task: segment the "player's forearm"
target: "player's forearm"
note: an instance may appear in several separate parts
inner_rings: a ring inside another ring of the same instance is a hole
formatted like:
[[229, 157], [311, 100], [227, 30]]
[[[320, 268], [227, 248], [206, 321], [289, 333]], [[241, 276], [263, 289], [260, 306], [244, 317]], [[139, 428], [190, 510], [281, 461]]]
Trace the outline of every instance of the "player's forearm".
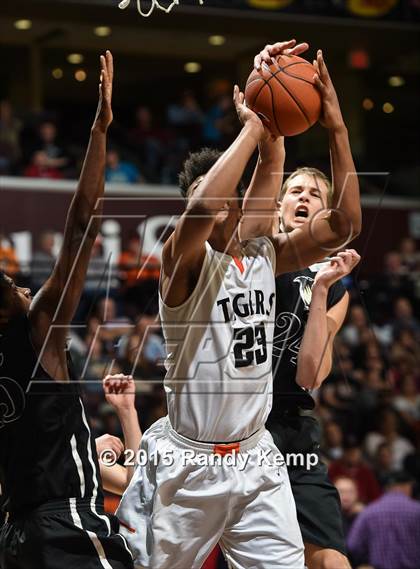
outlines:
[[77, 190], [69, 210], [67, 227], [75, 228], [77, 230], [88, 231], [88, 236], [92, 238], [96, 237], [100, 226], [100, 215], [102, 211], [102, 198], [104, 193], [105, 181], [106, 139], [106, 132], [94, 125], [92, 129], [88, 147], [81, 173]]
[[[142, 434], [140, 427], [136, 409], [134, 406], [128, 409], [117, 409], [117, 413], [122, 427], [124, 438], [125, 450], [133, 451], [135, 457], [136, 456], [140, 445]], [[134, 473], [135, 466], [126, 466], [127, 483], [129, 483]]]
[[352, 155], [347, 129], [343, 123], [340, 127], [329, 130], [329, 138], [331, 167], [334, 191], [333, 197], [332, 208], [336, 208], [340, 210], [338, 213], [333, 211], [330, 221], [331, 227], [335, 233], [341, 237], [352, 239], [360, 233], [361, 229], [362, 218], [360, 200], [359, 182]]
[[298, 384], [306, 389], [313, 389], [318, 387], [328, 374], [331, 366], [331, 353], [327, 314], [327, 308], [328, 288], [325, 286], [319, 286], [315, 283], [312, 290], [312, 298], [308, 318], [298, 356], [296, 380]]
[[252, 179], [245, 196], [243, 206], [243, 212], [239, 232], [240, 239], [244, 240], [263, 235], [272, 235], [274, 223], [277, 213], [277, 201], [282, 186], [285, 157], [284, 137], [280, 137], [277, 141], [260, 141], [258, 161]]
[[127, 479], [127, 469], [119, 464], [108, 466], [99, 461], [102, 484], [103, 488], [107, 491], [120, 496], [124, 493], [127, 487], [129, 482]]
[[190, 201], [189, 210], [197, 206], [212, 214], [216, 215], [225, 204], [229, 200], [237, 197], [237, 189], [245, 168], [257, 145], [261, 137], [261, 130], [247, 122], [238, 136], [231, 146], [227, 149], [207, 174]]

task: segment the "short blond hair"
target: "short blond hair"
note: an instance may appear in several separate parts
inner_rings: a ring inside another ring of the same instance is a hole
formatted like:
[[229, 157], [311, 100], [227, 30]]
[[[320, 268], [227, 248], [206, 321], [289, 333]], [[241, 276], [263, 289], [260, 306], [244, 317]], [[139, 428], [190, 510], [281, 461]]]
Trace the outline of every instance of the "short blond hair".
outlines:
[[333, 189], [332, 184], [328, 177], [321, 171], [316, 168], [310, 167], [300, 167], [295, 171], [291, 174], [288, 177], [284, 182], [280, 193], [279, 200], [281, 201], [286, 193], [290, 186], [291, 181], [298, 176], [302, 174], [310, 175], [323, 181], [327, 188], [327, 205], [330, 206], [332, 201], [333, 193]]

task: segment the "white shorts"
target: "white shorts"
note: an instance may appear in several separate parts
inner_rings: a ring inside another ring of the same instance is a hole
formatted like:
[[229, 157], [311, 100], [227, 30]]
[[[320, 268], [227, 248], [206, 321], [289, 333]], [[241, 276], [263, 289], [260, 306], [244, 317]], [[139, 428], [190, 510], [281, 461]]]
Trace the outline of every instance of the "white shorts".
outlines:
[[[304, 569], [304, 548], [297, 520], [295, 505], [284, 461], [269, 432], [264, 428], [242, 443], [238, 453], [229, 452], [229, 446], [201, 443], [185, 438], [174, 431], [166, 417], [156, 422], [144, 435], [140, 449], [140, 462], [117, 510], [117, 515], [122, 523], [121, 532], [127, 540], [133, 554], [136, 569], [197, 569], [201, 567], [216, 544], [220, 544], [231, 569]], [[143, 466], [145, 456], [149, 461]]]

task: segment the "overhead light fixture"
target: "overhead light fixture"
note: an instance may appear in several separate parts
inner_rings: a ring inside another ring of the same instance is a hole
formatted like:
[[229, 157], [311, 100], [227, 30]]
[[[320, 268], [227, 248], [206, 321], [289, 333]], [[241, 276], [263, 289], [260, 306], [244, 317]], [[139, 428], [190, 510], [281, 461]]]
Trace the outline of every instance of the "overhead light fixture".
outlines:
[[82, 54], [78, 53], [72, 53], [67, 56], [67, 60], [69, 63], [77, 65], [78, 64], [82, 63], [84, 59], [84, 57]]
[[187, 62], [184, 67], [184, 70], [188, 73], [197, 73], [201, 71], [202, 67], [200, 63], [196, 62]]
[[399, 76], [390, 76], [388, 80], [388, 84], [393, 87], [399, 87], [404, 85], [405, 84], [405, 80], [403, 77]]
[[16, 29], [21, 31], [28, 30], [32, 27], [32, 21], [28, 19], [19, 19], [14, 22], [14, 26]]
[[112, 29], [108, 26], [98, 26], [94, 28], [94, 34], [99, 37], [107, 37], [111, 34]]
[[226, 42], [226, 37], [222, 35], [210, 35], [208, 39], [209, 44], [213, 46], [221, 46], [225, 44]]
[[364, 109], [369, 111], [373, 109], [374, 107], [374, 102], [369, 98], [365, 98], [362, 103], [362, 105]]
[[87, 77], [87, 73], [82, 69], [77, 69], [74, 75], [75, 79], [79, 82], [81, 82], [85, 81]]
[[56, 68], [52, 70], [51, 74], [54, 79], [58, 79], [57, 80], [62, 78], [64, 73], [63, 74], [63, 70], [60, 68]]
[[384, 113], [389, 114], [393, 112], [394, 112], [394, 106], [389, 102], [385, 102], [382, 108]]

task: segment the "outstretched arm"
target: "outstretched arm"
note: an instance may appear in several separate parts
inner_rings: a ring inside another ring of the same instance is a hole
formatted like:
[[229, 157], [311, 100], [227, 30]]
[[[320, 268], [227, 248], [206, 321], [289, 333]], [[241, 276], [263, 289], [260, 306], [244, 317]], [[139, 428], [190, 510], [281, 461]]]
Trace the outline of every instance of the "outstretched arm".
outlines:
[[347, 311], [349, 300], [349, 296], [347, 292], [340, 301], [328, 311], [327, 307], [328, 293], [332, 285], [350, 273], [360, 260], [360, 256], [353, 250], [346, 250], [335, 257], [317, 273], [312, 289], [312, 298], [307, 322], [298, 355], [296, 381], [300, 386], [310, 390], [318, 388], [329, 374], [332, 366], [333, 343], [336, 335], [339, 331], [344, 321]]
[[[259, 144], [259, 154], [257, 164], [252, 179], [245, 196], [243, 204], [243, 215], [241, 220], [239, 233], [241, 241], [251, 237], [265, 235], [272, 235], [276, 219], [278, 219], [277, 202], [283, 182], [285, 156], [284, 137], [275, 138], [266, 130], [266, 134]], [[296, 44], [296, 40], [290, 40], [266, 46], [263, 51], [255, 57], [254, 65], [258, 70], [264, 62], [270, 64], [271, 56], [277, 56], [282, 54], [293, 55], [299, 55], [305, 52], [309, 47], [307, 43]]]
[[[186, 210], [179, 220], [174, 232], [165, 244], [162, 254], [162, 292], [166, 303], [173, 306], [180, 304], [188, 298], [190, 292], [188, 288], [192, 281], [197, 278], [203, 262], [205, 251], [205, 243], [211, 235], [217, 215], [230, 201], [237, 198], [237, 189], [244, 170], [259, 141], [264, 134], [264, 130], [261, 120], [239, 100], [240, 95], [239, 88], [235, 85], [234, 96], [234, 101], [242, 120], [243, 127], [237, 138], [205, 176], [202, 180], [198, 180], [192, 195], [189, 199]], [[168, 279], [171, 283], [166, 287]], [[176, 280], [172, 277], [176, 274]]]
[[333, 251], [345, 246], [359, 234], [361, 229], [361, 212], [359, 186], [358, 179], [352, 157], [348, 135], [341, 112], [337, 95], [322, 56], [322, 52], [318, 51], [317, 55], [315, 80], [320, 91], [322, 99], [322, 114], [320, 120], [321, 124], [329, 130], [330, 151], [334, 189], [331, 209], [322, 210], [315, 214], [309, 222], [289, 233], [283, 233], [274, 237], [273, 241], [277, 255], [277, 273], [283, 273], [304, 268], [315, 262], [323, 259], [329, 251]]
[[67, 329], [73, 318], [83, 289], [92, 247], [99, 230], [102, 207], [102, 198], [104, 191], [106, 143], [107, 130], [112, 121], [112, 111], [111, 107], [113, 74], [113, 56], [108, 50], [105, 56], [101, 56], [101, 71], [98, 108], [92, 128], [88, 147], [77, 190], [70, 206], [65, 227], [63, 245], [51, 276], [36, 296], [31, 306], [30, 317], [32, 325], [32, 339], [41, 357], [42, 364], [56, 380], [68, 380], [68, 374], [64, 351]]

